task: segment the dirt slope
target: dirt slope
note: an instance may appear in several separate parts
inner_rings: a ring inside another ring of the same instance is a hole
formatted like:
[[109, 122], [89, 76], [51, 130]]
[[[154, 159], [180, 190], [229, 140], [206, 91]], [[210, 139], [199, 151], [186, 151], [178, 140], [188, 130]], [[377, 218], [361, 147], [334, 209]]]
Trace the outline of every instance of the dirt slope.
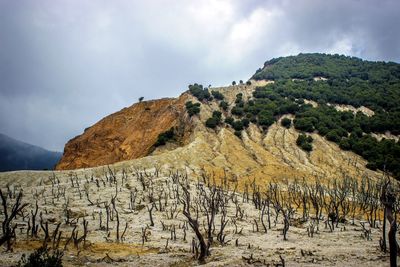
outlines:
[[146, 101], [138, 103], [106, 117], [91, 127], [85, 130], [83, 134], [76, 137], [69, 141], [65, 147], [63, 156], [55, 169], [59, 170], [74, 169], [78, 168], [91, 167], [109, 164], [125, 160], [133, 159], [145, 156], [149, 154], [159, 134], [181, 124], [184, 114], [184, 105], [186, 97], [183, 95], [178, 98], [167, 98], [158, 100]]

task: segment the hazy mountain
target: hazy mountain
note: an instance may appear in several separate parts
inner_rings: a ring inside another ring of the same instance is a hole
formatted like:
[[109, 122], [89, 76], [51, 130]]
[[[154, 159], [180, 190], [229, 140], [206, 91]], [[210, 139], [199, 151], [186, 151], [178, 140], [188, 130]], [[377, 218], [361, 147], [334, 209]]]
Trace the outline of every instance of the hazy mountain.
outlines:
[[14, 139], [3, 134], [0, 134], [0, 171], [25, 170], [34, 170], [53, 169], [55, 165], [59, 160], [62, 155], [62, 152], [57, 152], [49, 151], [40, 147], [36, 146]]

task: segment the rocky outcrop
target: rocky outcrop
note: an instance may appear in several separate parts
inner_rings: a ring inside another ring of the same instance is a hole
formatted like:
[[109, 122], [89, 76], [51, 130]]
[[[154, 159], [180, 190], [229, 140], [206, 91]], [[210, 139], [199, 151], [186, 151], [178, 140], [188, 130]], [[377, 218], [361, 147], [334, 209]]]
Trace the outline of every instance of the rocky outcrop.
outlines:
[[70, 140], [65, 146], [63, 155], [56, 167], [57, 170], [78, 169], [76, 168], [92, 167], [109, 164], [121, 161], [134, 159], [146, 156], [153, 151], [153, 146], [157, 139], [159, 134], [168, 130], [172, 127], [176, 127], [180, 128], [185, 127], [185, 103], [188, 96], [184, 94], [177, 98], [166, 98], [158, 100], [145, 101], [138, 103], [106, 117], [84, 131], [84, 133]]

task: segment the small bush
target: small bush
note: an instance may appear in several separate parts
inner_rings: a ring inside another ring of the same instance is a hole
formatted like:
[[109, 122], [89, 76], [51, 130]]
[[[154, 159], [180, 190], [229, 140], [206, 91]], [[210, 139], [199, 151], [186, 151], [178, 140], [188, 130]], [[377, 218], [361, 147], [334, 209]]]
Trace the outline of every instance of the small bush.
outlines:
[[244, 113], [243, 108], [241, 108], [236, 106], [232, 108], [231, 112], [233, 115], [242, 116]]
[[241, 122], [244, 128], [247, 128], [248, 127], [250, 122], [249, 119], [245, 118], [241, 120]]
[[237, 131], [239, 131], [243, 130], [244, 127], [242, 121], [238, 120], [239, 121], [235, 121], [232, 123], [232, 127]]
[[219, 118], [217, 119], [221, 120], [222, 113], [219, 111], [213, 111], [212, 117]]
[[308, 132], [312, 132], [314, 131], [313, 120], [312, 118], [297, 118], [299, 119], [294, 119], [294, 127], [298, 130]]
[[206, 127], [214, 129], [215, 128], [221, 123], [221, 119], [222, 113], [218, 111], [214, 111], [211, 118], [207, 119], [206, 124], [205, 122]]
[[207, 100], [211, 100], [212, 98], [207, 88], [203, 88], [203, 85], [195, 83], [196, 84], [190, 85], [189, 86], [189, 92], [194, 96], [200, 101]]
[[219, 120], [217, 118], [213, 117], [212, 117], [208, 119], [207, 119], [205, 123], [206, 127], [211, 128], [213, 129], [217, 127], [219, 123]]
[[27, 259], [25, 254], [23, 254], [21, 259], [18, 263], [17, 267], [63, 267], [62, 262], [63, 252], [57, 250], [53, 251], [50, 255], [50, 253], [49, 249], [45, 247], [41, 247], [33, 252], [32, 255], [31, 253]]
[[235, 131], [234, 133], [237, 137], [241, 138], [241, 131]]
[[236, 93], [236, 100], [241, 99], [242, 100], [243, 98], [243, 94], [242, 93], [238, 93], [237, 95]]
[[344, 150], [350, 150], [351, 148], [351, 146], [348, 140], [349, 139], [342, 139], [339, 144], [340, 148]]
[[219, 107], [223, 109], [225, 111], [227, 111], [228, 107], [229, 106], [227, 102], [223, 101], [221, 101]]
[[339, 143], [341, 139], [341, 137], [339, 135], [337, 130], [333, 130], [331, 131], [326, 134], [326, 138], [330, 141], [332, 141], [336, 143]]
[[308, 136], [304, 134], [300, 134], [297, 139], [296, 142], [297, 145], [302, 149], [308, 152], [311, 151], [312, 151], [312, 142], [313, 140], [311, 136]]
[[283, 118], [281, 121], [281, 125], [286, 128], [289, 129], [291, 126], [292, 120], [288, 118]]
[[221, 93], [217, 91], [212, 91], [211, 93], [214, 98], [218, 100], [222, 100], [224, 99], [224, 95]]
[[226, 123], [232, 126], [234, 122], [234, 119], [231, 117], [226, 117], [225, 119], [225, 123]]
[[171, 129], [160, 134], [159, 135], [157, 140], [155, 144], [153, 145], [156, 147], [164, 145], [169, 141], [174, 139], [174, 130], [172, 127]]
[[192, 101], [188, 101], [187, 103], [186, 101], [185, 107], [186, 105], [186, 109], [190, 117], [193, 117], [191, 116], [196, 115], [200, 113], [200, 105], [202, 104], [198, 103], [194, 103], [193, 105]]

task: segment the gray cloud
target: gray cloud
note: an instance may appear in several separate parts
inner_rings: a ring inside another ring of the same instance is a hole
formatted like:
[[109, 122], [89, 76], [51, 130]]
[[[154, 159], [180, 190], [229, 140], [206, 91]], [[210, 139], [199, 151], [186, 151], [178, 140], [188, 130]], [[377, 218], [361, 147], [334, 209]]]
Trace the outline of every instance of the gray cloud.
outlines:
[[66, 141], [103, 117], [135, 102], [140, 95], [147, 99], [176, 96], [186, 89], [189, 83], [198, 82], [205, 84], [222, 85], [241, 79], [246, 80], [264, 61], [274, 57], [296, 54], [300, 52], [324, 52], [351, 55], [373, 60], [400, 61], [399, 1], [360, 1], [354, 0], [322, 1], [264, 1], [260, 0], [148, 1], [79, 1], [27, 0], [23, 1], [1, 0], [0, 5], [0, 131], [15, 138], [51, 149], [61, 150]]

